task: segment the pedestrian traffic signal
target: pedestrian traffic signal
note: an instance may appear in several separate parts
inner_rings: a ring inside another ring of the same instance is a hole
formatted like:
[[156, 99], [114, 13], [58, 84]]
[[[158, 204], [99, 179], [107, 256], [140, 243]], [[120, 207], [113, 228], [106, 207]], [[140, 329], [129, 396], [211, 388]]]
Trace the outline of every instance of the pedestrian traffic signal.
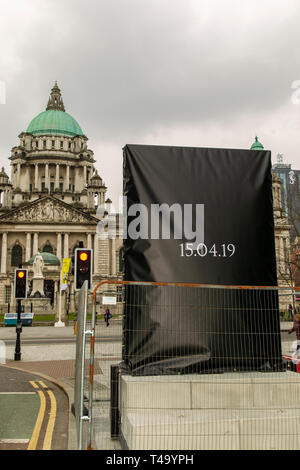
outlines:
[[86, 279], [88, 282], [88, 289], [91, 289], [92, 283], [92, 249], [77, 248], [75, 251], [74, 275], [75, 279], [75, 291], [80, 290], [83, 284]]
[[28, 270], [26, 269], [16, 269], [15, 272], [15, 277], [14, 288], [15, 286], [14, 295], [15, 299], [20, 299], [27, 298], [27, 290]]

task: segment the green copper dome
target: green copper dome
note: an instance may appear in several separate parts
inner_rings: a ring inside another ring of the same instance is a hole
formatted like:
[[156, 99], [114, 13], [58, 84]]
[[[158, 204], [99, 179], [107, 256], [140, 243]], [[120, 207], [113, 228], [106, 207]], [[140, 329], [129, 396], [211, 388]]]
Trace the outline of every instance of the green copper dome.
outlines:
[[29, 125], [26, 132], [35, 135], [46, 135], [44, 134], [69, 136], [73, 137], [79, 135], [84, 135], [78, 123], [72, 116], [65, 112], [64, 106], [60, 90], [56, 82], [52, 89], [46, 110], [47, 111], [42, 112], [33, 119]]
[[77, 135], [84, 135], [79, 125], [74, 118], [67, 113], [63, 111], [57, 110], [48, 110], [41, 113], [32, 120], [27, 129], [26, 132], [35, 135], [43, 135], [47, 134], [56, 135], [62, 135], [69, 136], [73, 137]]
[[251, 149], [252, 150], [264, 150], [264, 146], [258, 141], [258, 137], [255, 137], [255, 142], [252, 144]]
[[[40, 253], [39, 253], [42, 257], [45, 264], [48, 265], [60, 265], [60, 261], [54, 254], [47, 252], [42, 252]], [[35, 255], [26, 262], [31, 265], [32, 265], [34, 261], [36, 255]]]

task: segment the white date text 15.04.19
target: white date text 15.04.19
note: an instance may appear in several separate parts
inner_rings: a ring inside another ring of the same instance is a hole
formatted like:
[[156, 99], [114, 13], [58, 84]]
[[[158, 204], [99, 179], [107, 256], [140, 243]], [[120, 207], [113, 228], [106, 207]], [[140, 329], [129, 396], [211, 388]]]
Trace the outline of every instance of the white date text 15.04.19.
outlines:
[[198, 256], [203, 257], [207, 256], [218, 257], [232, 257], [235, 252], [235, 245], [231, 243], [226, 244], [222, 244], [217, 247], [215, 243], [211, 247], [207, 247], [204, 243], [200, 243], [194, 250], [194, 245], [191, 243], [181, 243], [180, 246], [180, 256], [190, 257], [191, 256]]

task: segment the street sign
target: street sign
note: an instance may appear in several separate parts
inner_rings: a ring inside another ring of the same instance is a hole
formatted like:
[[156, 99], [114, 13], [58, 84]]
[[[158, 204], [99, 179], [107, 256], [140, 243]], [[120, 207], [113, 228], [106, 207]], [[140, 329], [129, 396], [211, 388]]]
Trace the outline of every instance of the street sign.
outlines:
[[103, 296], [102, 301], [103, 305], [116, 305], [117, 303], [117, 298], [114, 296]]

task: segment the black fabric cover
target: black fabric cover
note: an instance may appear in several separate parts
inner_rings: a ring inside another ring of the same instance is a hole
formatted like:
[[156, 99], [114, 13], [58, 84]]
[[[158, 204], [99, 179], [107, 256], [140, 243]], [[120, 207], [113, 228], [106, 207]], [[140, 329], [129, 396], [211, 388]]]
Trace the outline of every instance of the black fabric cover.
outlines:
[[[199, 256], [196, 251], [190, 256], [182, 256], [181, 244], [192, 242], [186, 239], [178, 240], [171, 235], [171, 239], [124, 239], [125, 280], [136, 281], [182, 282], [220, 285], [277, 286], [274, 231], [271, 165], [271, 153], [267, 151], [134, 145], [126, 145], [124, 149], [124, 194], [127, 198], [127, 213], [132, 204], [143, 203], [151, 215], [151, 204], [189, 204], [204, 204], [204, 242], [208, 249], [216, 248], [205, 256]], [[281, 368], [280, 328], [277, 291], [248, 291], [200, 288], [181, 290], [175, 302], [175, 291], [167, 287], [130, 287], [125, 290], [124, 343], [123, 358], [125, 367], [132, 373], [144, 375], [201, 372], [218, 372], [222, 370], [276, 370]], [[235, 254], [230, 257], [228, 252], [222, 246], [235, 245]], [[128, 217], [127, 228], [134, 218]], [[151, 220], [149, 215], [148, 223], [150, 234]], [[138, 291], [139, 303], [135, 298]]]

